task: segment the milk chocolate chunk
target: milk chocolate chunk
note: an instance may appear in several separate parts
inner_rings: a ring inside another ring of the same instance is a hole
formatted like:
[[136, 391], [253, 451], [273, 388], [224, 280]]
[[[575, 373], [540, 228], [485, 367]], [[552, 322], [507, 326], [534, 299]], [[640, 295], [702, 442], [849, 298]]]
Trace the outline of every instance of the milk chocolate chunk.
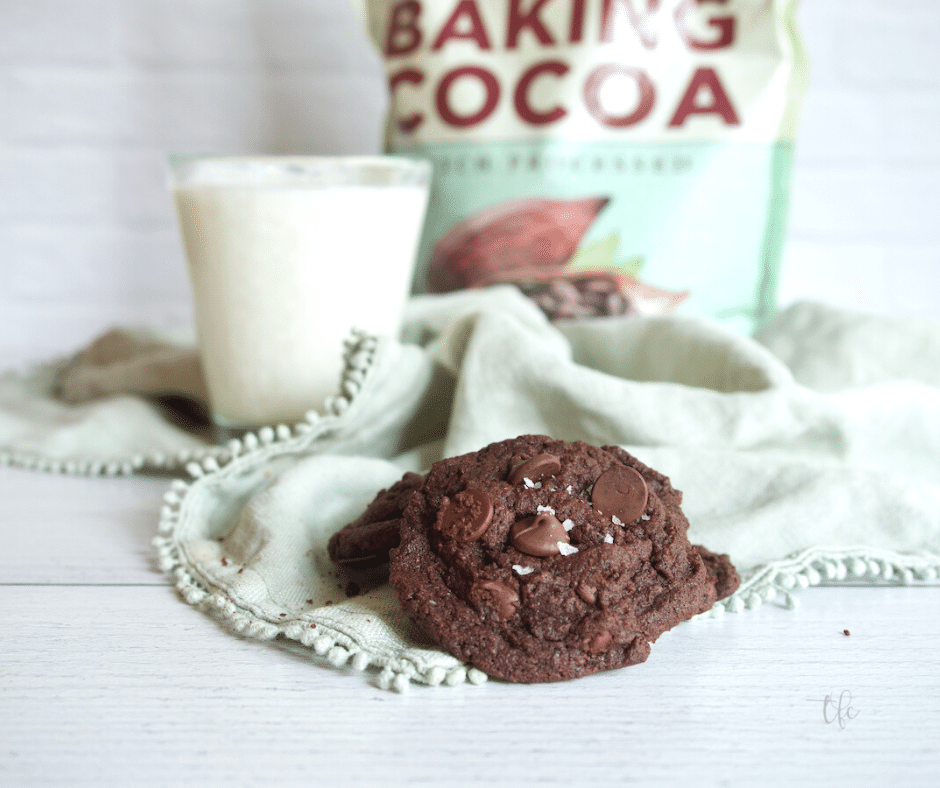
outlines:
[[596, 481], [592, 493], [592, 506], [607, 517], [616, 517], [623, 524], [631, 523], [645, 513], [648, 499], [648, 490], [645, 480], [635, 469], [622, 465], [612, 467], [600, 475]]
[[588, 583], [583, 583], [583, 582], [577, 586], [576, 591], [579, 597], [586, 603], [590, 605], [596, 604], [597, 598], [597, 589]]
[[559, 458], [553, 455], [542, 453], [524, 461], [512, 470], [509, 479], [510, 484], [519, 484], [528, 479], [533, 482], [540, 482], [552, 476], [561, 471], [561, 464]]
[[518, 593], [507, 585], [495, 580], [484, 580], [478, 584], [479, 590], [489, 597], [501, 617], [507, 619], [512, 617], [518, 609], [520, 600]]
[[545, 511], [534, 516], [515, 522], [510, 531], [510, 538], [513, 546], [521, 552], [531, 556], [542, 557], [560, 554], [559, 542], [566, 544], [570, 543], [569, 537], [562, 523], [553, 515]]
[[599, 654], [607, 650], [611, 644], [613, 638], [610, 632], [605, 630], [593, 636], [586, 646], [587, 653], [595, 654]]
[[443, 535], [460, 543], [472, 542], [480, 538], [488, 530], [494, 514], [494, 504], [491, 498], [483, 491], [471, 488], [458, 493], [441, 509], [435, 526]]

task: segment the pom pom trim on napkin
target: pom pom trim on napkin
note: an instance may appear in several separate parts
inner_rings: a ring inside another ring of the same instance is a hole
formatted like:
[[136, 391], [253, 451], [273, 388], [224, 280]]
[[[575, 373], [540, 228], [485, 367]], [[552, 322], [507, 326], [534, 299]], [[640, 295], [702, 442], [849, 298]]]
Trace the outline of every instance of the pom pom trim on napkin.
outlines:
[[[0, 445], [0, 466], [20, 467], [29, 470], [79, 476], [108, 477], [128, 476], [138, 473], [176, 473], [197, 466], [212, 469], [258, 447], [283, 442], [308, 433], [324, 418], [342, 415], [359, 389], [377, 340], [354, 328], [345, 344], [345, 366], [337, 395], [326, 399], [322, 415], [312, 409], [302, 422], [265, 426], [253, 431], [245, 431], [221, 444], [198, 446], [194, 445], [173, 451], [142, 448], [138, 451], [110, 456], [56, 456], [49, 452]], [[66, 420], [75, 421], [96, 407], [108, 407], [107, 400], [72, 406], [54, 399], [55, 379], [70, 361], [65, 359], [32, 366], [22, 372], [8, 371], [0, 375], [0, 385], [6, 388], [5, 397], [0, 397], [0, 408], [10, 400], [28, 399], [39, 401], [40, 406], [59, 409], [70, 414]], [[150, 408], [144, 398], [136, 395], [128, 395], [123, 403], [141, 412]]]
[[[102, 452], [101, 457], [69, 452], [59, 457], [55, 452], [39, 450], [16, 445], [16, 437], [10, 440], [13, 445], [0, 446], [0, 466], [8, 466], [44, 472], [78, 476], [105, 477], [129, 476], [138, 473], [153, 472], [157, 473], [176, 472], [192, 461], [217, 460], [224, 461], [230, 458], [230, 448], [221, 445], [193, 446], [170, 451], [142, 446], [131, 453], [121, 452]], [[55, 420], [63, 414], [71, 421], [78, 421], [95, 407], [107, 407], [106, 401], [81, 405], [70, 405], [57, 401], [53, 395], [55, 379], [68, 362], [68, 359], [36, 364], [22, 371], [8, 371], [0, 375], [0, 385], [5, 395], [0, 403], [14, 411], [18, 409], [18, 400], [33, 399], [39, 406], [58, 411], [52, 416], [44, 414], [38, 417], [42, 428], [56, 429]], [[139, 414], [147, 412], [151, 407], [141, 397], [129, 395], [123, 400]], [[156, 416], [148, 414], [153, 421]]]
[[859, 547], [853, 550], [813, 548], [753, 569], [743, 580], [737, 592], [718, 603], [710, 610], [694, 618], [719, 617], [725, 612], [740, 612], [757, 608], [766, 602], [778, 601], [787, 609], [797, 609], [799, 601], [794, 592], [812, 586], [860, 581], [898, 585], [911, 585], [916, 581], [931, 582], [940, 577], [940, 558], [930, 555], [904, 555], [888, 551]]

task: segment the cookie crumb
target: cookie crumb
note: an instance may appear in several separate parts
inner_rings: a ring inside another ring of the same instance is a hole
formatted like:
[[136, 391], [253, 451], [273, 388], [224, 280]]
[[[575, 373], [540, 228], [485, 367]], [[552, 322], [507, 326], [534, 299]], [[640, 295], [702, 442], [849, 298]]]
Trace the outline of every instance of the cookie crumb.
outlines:
[[848, 629], [844, 629], [842, 633], [846, 636], [850, 636], [850, 632]]

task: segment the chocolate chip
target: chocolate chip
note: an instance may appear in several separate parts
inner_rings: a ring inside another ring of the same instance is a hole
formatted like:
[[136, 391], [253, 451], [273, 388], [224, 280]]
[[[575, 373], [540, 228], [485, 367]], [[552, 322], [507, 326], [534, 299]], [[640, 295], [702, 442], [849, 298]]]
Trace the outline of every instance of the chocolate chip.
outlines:
[[586, 650], [588, 653], [597, 654], [605, 652], [611, 644], [613, 638], [609, 631], [603, 630], [592, 637], [587, 645]]
[[513, 545], [517, 550], [528, 555], [539, 557], [561, 554], [557, 542], [570, 543], [567, 532], [561, 522], [553, 515], [543, 512], [535, 516], [516, 521], [510, 531], [510, 538]]
[[509, 478], [509, 483], [515, 485], [521, 483], [527, 478], [533, 482], [541, 481], [558, 473], [561, 469], [561, 463], [557, 456], [545, 453], [537, 455], [524, 461], [513, 469]]
[[600, 475], [594, 485], [592, 493], [592, 506], [607, 517], [616, 517], [624, 524], [631, 523], [645, 512], [648, 496], [648, 491], [644, 478], [635, 470], [627, 466], [619, 465], [610, 468]]
[[518, 609], [520, 601], [519, 596], [516, 590], [496, 580], [484, 580], [478, 584], [478, 588], [488, 596], [494, 604], [497, 611], [502, 618], [507, 619], [511, 618]]
[[435, 526], [445, 537], [460, 543], [468, 543], [478, 539], [488, 530], [494, 515], [494, 502], [484, 491], [470, 488], [456, 494], [439, 513]]
[[596, 602], [597, 591], [595, 587], [586, 583], [580, 583], [576, 589], [576, 592], [581, 599], [586, 603], [593, 606]]

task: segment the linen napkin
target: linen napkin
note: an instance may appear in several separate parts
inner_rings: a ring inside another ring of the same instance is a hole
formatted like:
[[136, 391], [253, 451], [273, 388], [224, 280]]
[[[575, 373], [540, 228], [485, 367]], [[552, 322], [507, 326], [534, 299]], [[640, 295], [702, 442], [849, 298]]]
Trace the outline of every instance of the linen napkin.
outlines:
[[[403, 341], [358, 334], [350, 338], [339, 396], [301, 424], [274, 426], [227, 439], [218, 454], [187, 463], [190, 480], [175, 479], [167, 495], [156, 543], [162, 568], [173, 575], [182, 596], [243, 634], [268, 639], [283, 637], [309, 648], [335, 666], [376, 667], [380, 686], [403, 690], [412, 680], [433, 685], [483, 681], [486, 677], [427, 643], [402, 614], [393, 590], [382, 575], [353, 575], [332, 565], [325, 551], [330, 534], [360, 513], [379, 489], [440, 459], [526, 432], [621, 446], [669, 477], [684, 496], [692, 541], [729, 554], [744, 578], [740, 589], [700, 619], [773, 601], [792, 607], [799, 587], [825, 582], [907, 582], [937, 578], [940, 561], [940, 324], [853, 314], [810, 303], [790, 307], [750, 339], [708, 321], [678, 317], [624, 318], [549, 324], [535, 305], [510, 286], [447, 295], [415, 297], [410, 304]], [[105, 412], [114, 403], [141, 399], [123, 396], [96, 403]]]
[[191, 332], [163, 333], [137, 328], [112, 329], [72, 357], [34, 366], [24, 372], [9, 371], [0, 376], [0, 462], [39, 470], [90, 475], [124, 475], [139, 471], [173, 471], [194, 458], [225, 456], [224, 446], [217, 445], [225, 436], [208, 422], [202, 368]]
[[223, 466], [191, 467], [199, 479], [178, 483], [170, 493], [157, 544], [164, 564], [189, 602], [214, 612], [240, 632], [263, 638], [284, 636], [309, 647], [335, 665], [379, 668], [378, 684], [402, 690], [411, 680], [431, 684], [481, 681], [486, 677], [431, 646], [407, 621], [384, 577], [354, 575], [332, 566], [326, 554], [327, 539], [335, 530], [356, 517], [379, 489], [395, 482], [405, 470], [424, 471], [432, 461], [527, 432], [622, 446], [667, 475], [684, 494], [692, 541], [729, 554], [744, 576], [740, 591], [715, 606], [709, 615], [748, 609], [773, 599], [792, 607], [797, 588], [826, 581], [901, 582], [935, 578], [940, 564], [940, 325], [853, 315], [812, 304], [794, 306], [764, 328], [756, 339], [734, 334], [708, 321], [677, 318], [626, 318], [550, 325], [516, 290], [499, 289], [412, 300], [404, 343], [363, 337], [349, 351], [356, 385], [343, 409], [309, 423], [306, 435], [265, 443]]

